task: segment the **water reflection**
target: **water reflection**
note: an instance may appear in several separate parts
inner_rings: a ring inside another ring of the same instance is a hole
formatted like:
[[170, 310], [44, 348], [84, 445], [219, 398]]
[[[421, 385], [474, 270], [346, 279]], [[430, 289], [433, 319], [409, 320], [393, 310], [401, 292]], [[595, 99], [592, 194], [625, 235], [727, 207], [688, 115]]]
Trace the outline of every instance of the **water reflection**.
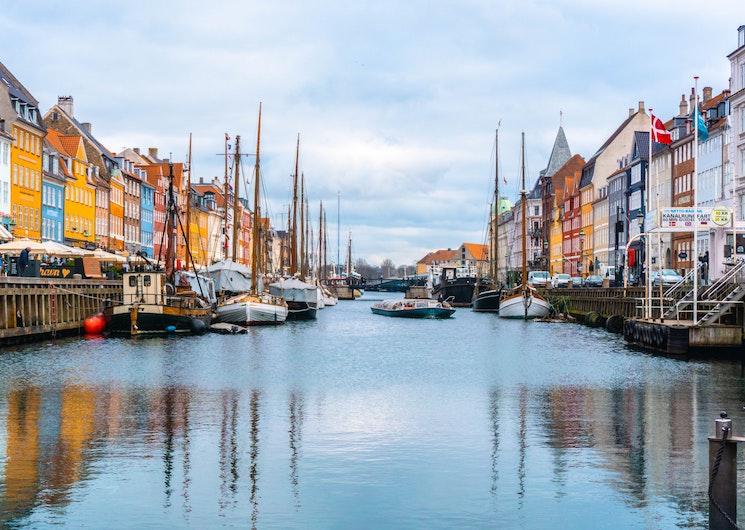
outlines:
[[304, 402], [302, 393], [292, 391], [288, 402], [289, 410], [289, 426], [288, 433], [289, 437], [290, 459], [290, 481], [295, 504], [295, 509], [299, 511], [300, 505], [299, 486], [298, 463], [299, 456], [302, 439], [302, 429], [304, 414]]
[[258, 476], [259, 438], [259, 418], [260, 399], [261, 395], [259, 391], [253, 390], [251, 394], [249, 409], [250, 411], [250, 473], [249, 471], [250, 485], [251, 521], [253, 529], [256, 528], [259, 510]]
[[[37, 386], [7, 367], [0, 388], [0, 420], [5, 456], [0, 485], [1, 526], [41, 527], [62, 521], [70, 526], [94, 526], [109, 509], [133, 518], [132, 526], [209, 526], [217, 515], [224, 526], [281, 527], [352, 527], [355, 521], [370, 520], [370, 526], [514, 526], [537, 527], [556, 516], [556, 526], [578, 526], [609, 511], [618, 527], [703, 526], [706, 520], [707, 452], [706, 437], [718, 410], [727, 407], [740, 431], [745, 431], [745, 417], [739, 407], [745, 400], [745, 388], [736, 363], [689, 364], [638, 357], [627, 358], [636, 371], [626, 379], [512, 379], [503, 374], [479, 379], [474, 369], [470, 381], [454, 382], [448, 358], [435, 364], [448, 367], [441, 380], [426, 371], [434, 369], [421, 360], [409, 377], [324, 384], [322, 380], [273, 377], [287, 366], [311, 365], [307, 358], [291, 358], [263, 380], [250, 371], [233, 380], [224, 374], [239, 369], [224, 358], [219, 378], [202, 365], [192, 381], [184, 364], [167, 369], [171, 376], [158, 381], [84, 378], [70, 372], [50, 373]], [[115, 503], [121, 489], [128, 502]], [[262, 363], [281, 363], [265, 354]]]

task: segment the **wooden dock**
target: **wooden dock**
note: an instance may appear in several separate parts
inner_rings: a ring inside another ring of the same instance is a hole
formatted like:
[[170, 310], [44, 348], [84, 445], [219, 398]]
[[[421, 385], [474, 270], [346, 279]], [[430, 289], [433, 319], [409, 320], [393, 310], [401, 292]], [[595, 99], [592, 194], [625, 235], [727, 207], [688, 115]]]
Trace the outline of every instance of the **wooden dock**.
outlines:
[[107, 302], [122, 302], [122, 281], [92, 280], [55, 280], [35, 278], [0, 277], [0, 344], [6, 344], [36, 340], [58, 334], [79, 331], [85, 318], [101, 311]]

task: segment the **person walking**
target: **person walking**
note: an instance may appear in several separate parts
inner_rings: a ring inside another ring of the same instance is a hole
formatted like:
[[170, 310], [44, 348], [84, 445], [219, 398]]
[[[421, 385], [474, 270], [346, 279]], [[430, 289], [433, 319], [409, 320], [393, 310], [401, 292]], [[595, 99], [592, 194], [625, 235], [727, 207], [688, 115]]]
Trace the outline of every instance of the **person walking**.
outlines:
[[25, 271], [29, 265], [29, 261], [30, 247], [26, 247], [25, 249], [21, 251], [17, 264], [18, 276], [23, 276]]

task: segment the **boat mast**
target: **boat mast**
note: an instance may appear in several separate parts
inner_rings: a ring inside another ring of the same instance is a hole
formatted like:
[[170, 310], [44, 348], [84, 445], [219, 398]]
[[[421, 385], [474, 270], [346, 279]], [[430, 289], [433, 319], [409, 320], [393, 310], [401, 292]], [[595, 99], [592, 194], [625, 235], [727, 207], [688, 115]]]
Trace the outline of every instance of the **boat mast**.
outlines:
[[293, 177], [293, 190], [292, 211], [290, 245], [290, 275], [294, 275], [298, 272], [297, 251], [297, 213], [298, 191], [298, 182], [299, 148], [300, 134], [298, 133], [297, 138], [295, 164], [295, 169]]
[[229, 180], [228, 157], [228, 146], [229, 136], [226, 132], [224, 135], [224, 200], [223, 239], [223, 255], [224, 259], [228, 259], [228, 244], [229, 240], [228, 227], [229, 227], [228, 216]]
[[526, 245], [526, 215], [527, 201], [525, 183], [525, 134], [523, 131], [521, 135], [522, 140], [521, 145], [521, 227], [522, 273], [522, 288], [524, 292], [527, 287], [527, 258], [526, 254], [527, 250]]
[[305, 203], [305, 217], [304, 215], [305, 223], [305, 250], [304, 254], [305, 256], [304, 260], [305, 264], [305, 275], [310, 277], [311, 273], [311, 268], [312, 238], [312, 230], [310, 230], [309, 203], [306, 196]]
[[499, 204], [499, 124], [495, 132], [495, 177], [494, 196], [495, 212], [494, 221], [491, 232], [492, 240], [491, 267], [491, 277], [494, 283], [496, 289], [498, 282], [498, 255], [499, 250], [498, 245]]
[[233, 205], [233, 219], [232, 242], [232, 253], [233, 261], [237, 263], [238, 259], [237, 251], [238, 247], [238, 235], [239, 221], [238, 217], [239, 213], [239, 181], [240, 159], [240, 135], [236, 136], [234, 165], [235, 163], [234, 174]]
[[254, 295], [258, 292], [259, 254], [259, 245], [260, 201], [260, 144], [261, 126], [262, 104], [260, 101], [259, 110], [257, 132], [257, 138], [254, 183], [254, 212], [252, 241], [253, 245], [252, 251], [251, 266], [252, 275], [251, 282], [251, 290]]
[[306, 274], [305, 247], [306, 247], [305, 228], [305, 196], [304, 173], [301, 176], [301, 185], [300, 208], [300, 230], [299, 234], [300, 238], [300, 246], [299, 250], [300, 254], [300, 273], [301, 279], [305, 278]]
[[176, 224], [175, 209], [175, 202], [173, 180], [174, 180], [173, 167], [173, 162], [169, 161], [169, 172], [167, 218], [166, 223], [167, 247], [165, 257], [165, 269], [167, 281], [174, 285], [176, 240], [175, 233]]
[[350, 229], [348, 237], [347, 260], [347, 278], [351, 278], [352, 272], [352, 242], [351, 231]]
[[319, 211], [318, 241], [317, 277], [319, 282], [322, 280], [323, 274], [323, 250], [324, 240], [323, 207], [323, 202], [320, 200]]
[[191, 195], [192, 161], [192, 133], [189, 133], [189, 141], [187, 162], [188, 164], [188, 170], [186, 196], [186, 236], [187, 245], [190, 245], [191, 241]]

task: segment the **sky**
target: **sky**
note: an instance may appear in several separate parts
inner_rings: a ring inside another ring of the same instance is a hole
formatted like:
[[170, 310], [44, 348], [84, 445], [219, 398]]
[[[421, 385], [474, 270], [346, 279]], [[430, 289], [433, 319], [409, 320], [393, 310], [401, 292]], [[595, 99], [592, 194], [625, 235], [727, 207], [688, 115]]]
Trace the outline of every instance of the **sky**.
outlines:
[[[126, 147], [158, 147], [161, 153], [185, 160], [189, 133], [193, 134], [193, 179], [223, 175], [223, 134], [240, 135], [245, 152], [255, 152], [258, 105], [262, 101], [262, 177], [275, 227], [285, 228], [297, 134], [301, 134], [300, 167], [306, 178], [312, 219], [317, 219], [319, 200], [327, 206], [331, 256], [336, 254], [337, 191], [341, 194], [341, 240], [351, 231], [354, 256], [376, 264], [389, 257], [397, 264], [411, 264], [431, 250], [484, 240], [494, 168], [494, 129], [501, 119], [499, 169], [508, 180], [503, 193], [515, 200], [519, 189], [519, 133], [525, 132], [528, 187], [545, 167], [561, 116], [571, 150], [588, 159], [641, 99], [664, 119], [675, 114], [681, 94], [689, 93], [696, 74], [717, 93], [728, 86], [730, 71], [726, 55], [737, 47], [736, 28], [745, 22], [742, 0], [622, 0], [520, 0], [301, 2], [271, 1], [86, 1], [4, 0], [0, 18], [0, 59], [48, 110], [60, 94], [74, 96], [76, 118], [92, 123], [94, 135], [114, 152]], [[246, 158], [247, 176], [254, 161]]]

